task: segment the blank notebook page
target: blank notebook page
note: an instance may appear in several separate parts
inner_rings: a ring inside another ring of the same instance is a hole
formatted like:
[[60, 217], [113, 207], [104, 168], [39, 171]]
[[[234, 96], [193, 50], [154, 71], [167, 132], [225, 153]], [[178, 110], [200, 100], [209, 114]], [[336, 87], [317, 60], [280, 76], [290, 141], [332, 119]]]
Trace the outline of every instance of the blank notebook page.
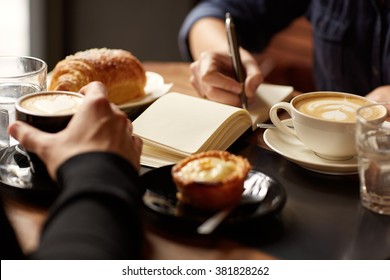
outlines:
[[242, 113], [245, 126], [250, 127], [251, 122], [246, 113], [243, 109], [237, 108], [182, 94], [173, 92], [165, 95], [157, 100], [133, 122], [135, 134], [143, 138], [145, 144], [149, 144], [169, 150], [172, 148], [183, 155], [196, 153], [223, 124], [228, 119], [233, 115]]

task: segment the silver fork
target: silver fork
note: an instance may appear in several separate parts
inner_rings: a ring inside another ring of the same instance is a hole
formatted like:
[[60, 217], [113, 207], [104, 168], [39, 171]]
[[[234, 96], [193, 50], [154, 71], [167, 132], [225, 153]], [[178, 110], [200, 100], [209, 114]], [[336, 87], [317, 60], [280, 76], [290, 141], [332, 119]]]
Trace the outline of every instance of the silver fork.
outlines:
[[[254, 203], [258, 203], [264, 200], [268, 192], [269, 184], [266, 177], [263, 177], [256, 173], [254, 173], [245, 181], [244, 185], [244, 189], [241, 200], [239, 205], [246, 204]], [[233, 211], [236, 206], [232, 206], [234, 207], [227, 208], [220, 211], [215, 214], [202, 223], [197, 229], [198, 234], [208, 234], [212, 233], [229, 214]]]
[[[255, 125], [259, 128], [269, 129], [270, 128], [275, 128], [277, 127], [273, 124], [269, 123], [258, 123]], [[287, 127], [294, 129], [294, 126], [292, 125], [287, 125]]]

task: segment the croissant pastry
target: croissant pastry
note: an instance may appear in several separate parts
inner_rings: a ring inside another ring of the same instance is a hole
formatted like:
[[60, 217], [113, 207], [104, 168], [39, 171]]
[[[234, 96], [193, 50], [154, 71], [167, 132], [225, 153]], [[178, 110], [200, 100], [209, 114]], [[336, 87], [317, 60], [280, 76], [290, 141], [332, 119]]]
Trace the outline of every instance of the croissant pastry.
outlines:
[[68, 56], [57, 64], [53, 70], [51, 80], [48, 86], [49, 90], [60, 90], [78, 92], [84, 86], [93, 81], [99, 81], [105, 84], [108, 88], [108, 99], [113, 103], [119, 105], [130, 101], [145, 95], [144, 89], [146, 82], [146, 77], [145, 70], [139, 60], [128, 51], [117, 49], [109, 49], [104, 48], [100, 49], [91, 49]]

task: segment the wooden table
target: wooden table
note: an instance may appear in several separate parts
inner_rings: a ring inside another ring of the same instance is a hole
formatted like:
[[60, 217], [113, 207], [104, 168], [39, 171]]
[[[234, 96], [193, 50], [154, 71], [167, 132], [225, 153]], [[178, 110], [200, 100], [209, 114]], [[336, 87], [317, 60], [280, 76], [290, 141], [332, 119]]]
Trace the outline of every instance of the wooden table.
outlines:
[[[233, 240], [224, 238], [216, 240], [198, 238], [195, 240], [191, 237], [179, 236], [163, 232], [159, 232], [158, 229], [146, 227], [147, 243], [145, 247], [145, 257], [152, 259], [272, 259], [273, 257], [263, 253], [260, 251], [241, 244]], [[39, 206], [11, 197], [6, 197], [5, 202], [6, 211], [17, 233], [18, 238], [25, 252], [33, 250], [37, 245], [38, 240], [41, 227], [45, 220], [47, 215], [47, 208], [44, 206]], [[188, 63], [171, 63], [145, 62], [144, 65], [147, 70], [156, 72], [162, 74], [166, 82], [174, 82], [173, 91], [181, 92], [197, 96], [196, 92], [189, 82], [190, 71]]]
[[[263, 131], [259, 130], [245, 139], [249, 144], [238, 151], [248, 157], [256, 168], [271, 176], [278, 178], [287, 191], [287, 202], [278, 218], [278, 232], [266, 223], [259, 232], [243, 231], [237, 235], [223, 234], [208, 236], [181, 233], [149, 224], [145, 226], [146, 239], [145, 250], [145, 258], [156, 259], [268, 259], [276, 258], [295, 259], [365, 259], [369, 258], [378, 259], [390, 258], [390, 217], [377, 215], [363, 208], [359, 201], [358, 179], [356, 175], [348, 176], [333, 176], [320, 174], [301, 168], [268, 149], [262, 138]], [[41, 227], [47, 215], [47, 207], [39, 206], [9, 196], [5, 202], [6, 210], [24, 250], [28, 252], [36, 247]], [[164, 77], [166, 82], [174, 82], [173, 91], [197, 95], [189, 82], [189, 63], [172, 63], [144, 62], [146, 70], [159, 72]]]

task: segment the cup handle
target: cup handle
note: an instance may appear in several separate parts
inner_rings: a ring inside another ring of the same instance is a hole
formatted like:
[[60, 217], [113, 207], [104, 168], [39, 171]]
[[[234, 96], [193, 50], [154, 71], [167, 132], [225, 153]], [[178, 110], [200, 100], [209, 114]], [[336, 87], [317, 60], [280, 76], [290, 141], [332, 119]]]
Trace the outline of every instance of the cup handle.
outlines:
[[294, 129], [290, 128], [284, 123], [281, 121], [278, 115], [278, 111], [281, 109], [286, 111], [290, 116], [292, 116], [291, 111], [291, 107], [290, 103], [286, 102], [280, 102], [278, 103], [277, 103], [271, 107], [269, 115], [272, 122], [277, 128], [284, 132], [288, 134], [290, 134], [298, 138], [298, 137]]

